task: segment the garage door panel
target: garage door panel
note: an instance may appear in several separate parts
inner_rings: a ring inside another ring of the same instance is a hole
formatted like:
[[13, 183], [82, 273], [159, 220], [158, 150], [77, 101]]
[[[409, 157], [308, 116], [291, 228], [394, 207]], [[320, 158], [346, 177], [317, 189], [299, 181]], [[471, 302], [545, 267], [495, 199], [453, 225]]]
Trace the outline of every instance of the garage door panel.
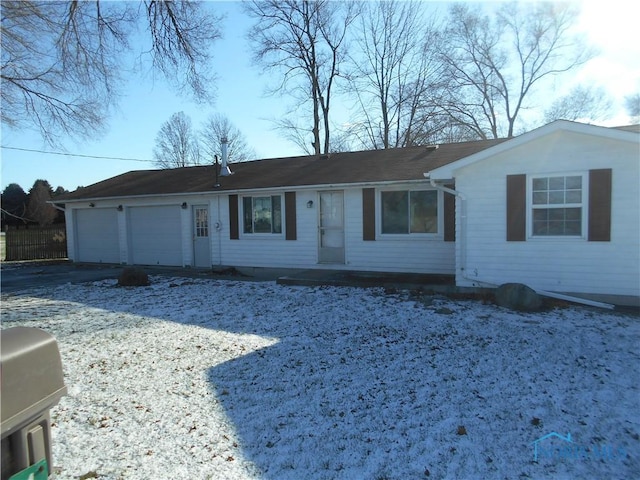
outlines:
[[76, 240], [77, 244], [77, 261], [81, 262], [100, 263], [120, 263], [120, 250], [118, 228], [117, 212], [115, 208], [92, 208], [90, 209], [79, 209], [75, 211]]
[[134, 207], [129, 209], [129, 221], [130, 241], [131, 263], [141, 265], [157, 265], [182, 266], [182, 244], [180, 231], [181, 219], [180, 206], [154, 206], [152, 207]]

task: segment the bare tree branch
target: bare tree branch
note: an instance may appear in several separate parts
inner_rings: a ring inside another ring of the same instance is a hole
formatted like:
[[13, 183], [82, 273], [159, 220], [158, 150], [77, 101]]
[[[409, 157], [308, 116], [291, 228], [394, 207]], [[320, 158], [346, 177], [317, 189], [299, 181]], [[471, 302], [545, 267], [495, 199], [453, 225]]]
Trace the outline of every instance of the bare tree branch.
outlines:
[[351, 56], [352, 69], [349, 73], [349, 90], [356, 93], [359, 116], [355, 123], [359, 125], [362, 131], [359, 137], [367, 140], [362, 144], [367, 148], [390, 148], [414, 145], [430, 135], [426, 130], [433, 128], [433, 117], [429, 112], [433, 109], [429, 101], [429, 95], [440, 82], [441, 67], [435, 54], [439, 51], [440, 37], [435, 22], [428, 22], [423, 15], [424, 9], [420, 3], [391, 1], [367, 4], [359, 23], [359, 34], [355, 42], [358, 47]]
[[[247, 36], [253, 45], [255, 59], [267, 69], [281, 74], [281, 79], [275, 91], [290, 95], [302, 103], [311, 103], [311, 144], [315, 154], [328, 153], [330, 148], [330, 122], [329, 117], [332, 91], [334, 83], [340, 72], [340, 66], [344, 58], [345, 41], [348, 26], [352, 23], [357, 13], [354, 2], [330, 2], [326, 0], [269, 0], [246, 3], [246, 12], [258, 21]], [[289, 129], [298, 122], [284, 120]]]
[[90, 138], [104, 129], [111, 110], [117, 103], [125, 65], [124, 56], [130, 49], [129, 39], [141, 15], [146, 19], [151, 35], [154, 66], [179, 88], [192, 90], [198, 99], [207, 100], [211, 99], [210, 43], [220, 36], [218, 25], [220, 18], [215, 16], [206, 4], [189, 0], [175, 1], [146, 1], [144, 11], [127, 2], [89, 1], [3, 1], [1, 12], [1, 123], [13, 128], [37, 128], [46, 142], [60, 146], [68, 136], [83, 139]]
[[589, 87], [585, 86], [577, 86], [566, 95], [555, 100], [549, 108], [545, 111], [544, 118], [546, 123], [561, 119], [575, 121], [579, 120], [586, 121], [590, 121], [603, 120], [610, 116], [612, 103], [610, 98], [602, 88]]
[[517, 3], [506, 3], [501, 6], [493, 19], [479, 9], [460, 4], [451, 6], [449, 26], [446, 33], [452, 47], [442, 53], [442, 60], [449, 68], [449, 94], [441, 104], [442, 109], [458, 123], [472, 129], [481, 138], [502, 136], [513, 137], [517, 119], [536, 86], [546, 78], [570, 71], [591, 58], [592, 52], [571, 35], [571, 28], [577, 18], [577, 13], [571, 5], [549, 4], [524, 5]]
[[204, 162], [211, 161], [217, 155], [221, 157], [223, 139], [227, 140], [227, 157], [229, 162], [241, 162], [250, 160], [255, 157], [255, 152], [248, 145], [244, 136], [241, 131], [236, 128], [226, 116], [219, 114], [209, 116], [204, 126], [200, 132]]
[[170, 117], [162, 126], [156, 137], [153, 154], [156, 165], [161, 168], [165, 169], [191, 166], [200, 164], [199, 146], [191, 125], [191, 118], [183, 112], [177, 112]]

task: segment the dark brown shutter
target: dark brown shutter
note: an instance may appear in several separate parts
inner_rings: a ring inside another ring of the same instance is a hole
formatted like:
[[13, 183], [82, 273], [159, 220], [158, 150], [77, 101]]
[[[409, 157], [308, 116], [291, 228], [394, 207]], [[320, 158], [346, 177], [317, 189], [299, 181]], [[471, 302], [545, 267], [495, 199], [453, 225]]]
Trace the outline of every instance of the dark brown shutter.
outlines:
[[297, 228], [296, 205], [296, 192], [285, 192], [285, 229], [286, 231], [285, 236], [286, 240], [297, 240]]
[[611, 241], [611, 224], [612, 190], [612, 169], [589, 170], [589, 192], [588, 215], [588, 241]]
[[454, 242], [456, 238], [455, 217], [455, 196], [451, 194], [444, 192], [443, 195], [444, 227], [444, 242]]
[[506, 217], [507, 241], [525, 241], [526, 237], [526, 175], [522, 174], [518, 175], [507, 175], [507, 197], [506, 201], [507, 213]]
[[238, 204], [238, 195], [229, 195], [229, 213], [230, 235], [230, 239], [235, 240], [239, 239], [239, 227]]
[[375, 188], [362, 188], [362, 197], [363, 205], [362, 209], [363, 217], [363, 241], [375, 241], [376, 232], [375, 223]]

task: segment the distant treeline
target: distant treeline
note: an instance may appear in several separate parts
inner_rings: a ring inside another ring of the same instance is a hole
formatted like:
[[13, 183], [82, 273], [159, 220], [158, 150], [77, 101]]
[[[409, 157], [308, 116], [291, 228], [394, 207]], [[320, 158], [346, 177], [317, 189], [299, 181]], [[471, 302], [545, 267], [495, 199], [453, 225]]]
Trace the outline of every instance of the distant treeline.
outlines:
[[48, 202], [68, 191], [62, 187], [52, 188], [48, 181], [39, 179], [35, 181], [28, 193], [19, 185], [15, 183], [9, 184], [1, 193], [1, 221], [3, 231], [7, 225], [15, 226], [32, 224], [43, 225], [59, 224], [65, 222], [64, 212], [56, 208]]

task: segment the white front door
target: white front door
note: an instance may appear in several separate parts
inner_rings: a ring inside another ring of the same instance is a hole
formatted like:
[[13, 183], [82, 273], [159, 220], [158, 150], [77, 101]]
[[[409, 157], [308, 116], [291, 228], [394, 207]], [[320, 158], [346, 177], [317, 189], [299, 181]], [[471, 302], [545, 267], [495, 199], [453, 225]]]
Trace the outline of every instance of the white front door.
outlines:
[[344, 196], [342, 191], [330, 191], [326, 192], [320, 192], [319, 243], [319, 263], [328, 263], [343, 264], [345, 260], [344, 235]]
[[209, 211], [207, 206], [193, 206], [193, 228], [194, 250], [194, 263], [195, 267], [211, 267], [211, 252], [209, 234]]

